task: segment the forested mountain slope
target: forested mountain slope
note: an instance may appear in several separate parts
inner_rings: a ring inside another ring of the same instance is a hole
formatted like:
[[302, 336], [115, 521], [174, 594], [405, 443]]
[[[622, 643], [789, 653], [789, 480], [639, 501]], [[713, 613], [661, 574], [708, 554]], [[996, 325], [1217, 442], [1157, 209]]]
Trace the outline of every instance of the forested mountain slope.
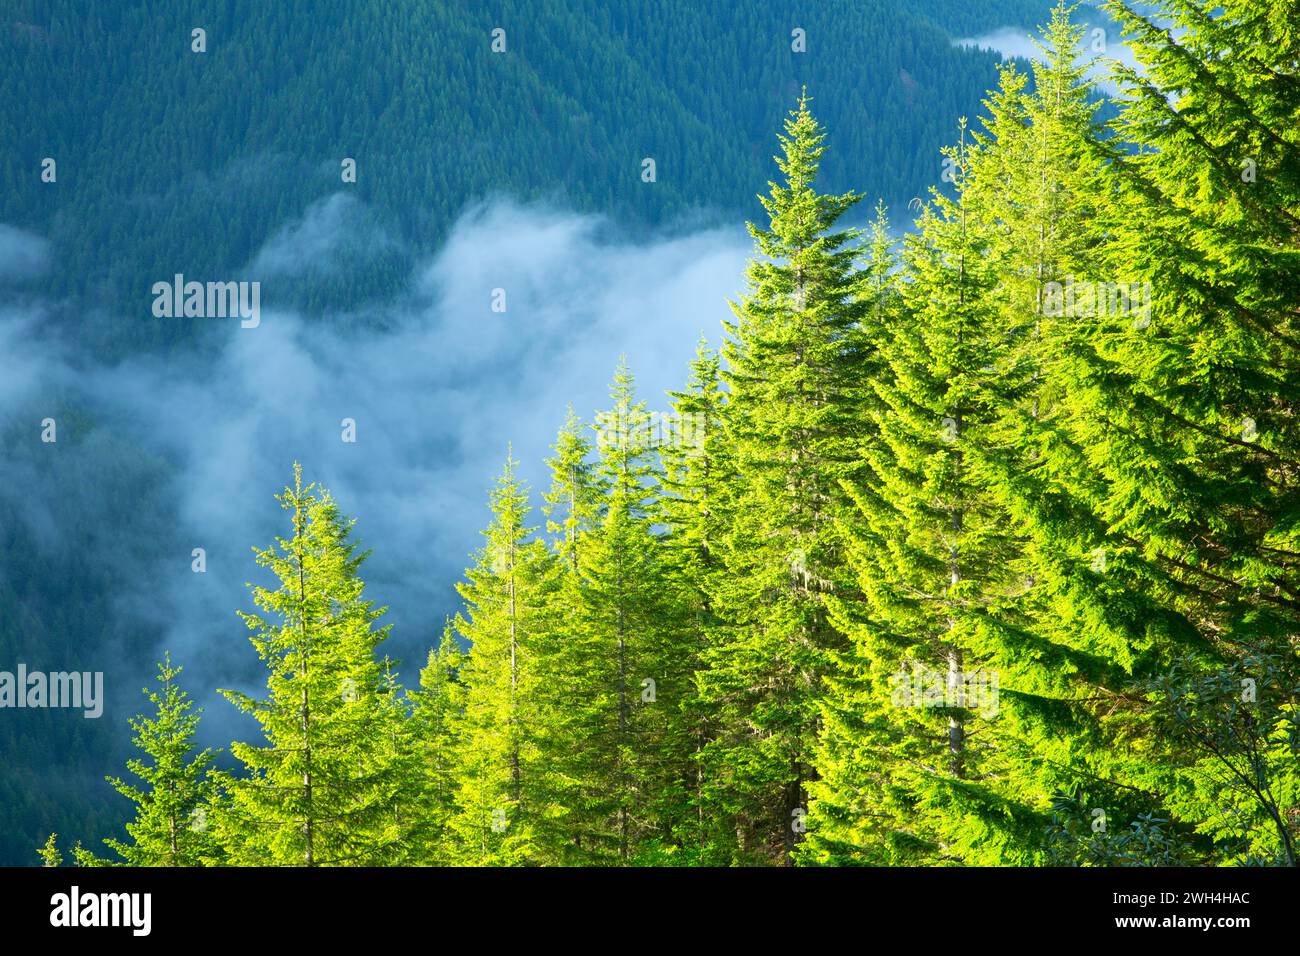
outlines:
[[[952, 46], [952, 37], [1009, 24], [1031, 27], [1043, 19], [1042, 0], [980, 4], [834, 1], [815, 4], [745, 0], [702, 5], [679, 0], [530, 0], [484, 4], [470, 0], [411, 0], [399, 3], [174, 3], [17, 0], [0, 26], [0, 143], [0, 220], [51, 236], [64, 268], [53, 281], [59, 291], [88, 292], [127, 311], [147, 304], [145, 279], [175, 272], [225, 275], [245, 265], [277, 225], [339, 188], [341, 159], [358, 161], [354, 195], [368, 203], [376, 225], [424, 250], [436, 244], [464, 204], [493, 192], [549, 198], [631, 223], [663, 224], [696, 210], [730, 215], [748, 209], [770, 159], [769, 131], [804, 83], [814, 91], [820, 116], [844, 133], [840, 157], [826, 172], [830, 184], [901, 203], [922, 193], [938, 174], [937, 149], [951, 137], [955, 117], [973, 113], [993, 74], [994, 54]], [[350, 304], [388, 292], [409, 266], [404, 243], [356, 256], [353, 271], [296, 291], [308, 306]], [[138, 345], [182, 332], [176, 326], [117, 323], [110, 337]], [[58, 161], [57, 190], [38, 179], [45, 156]], [[653, 190], [640, 181], [645, 156], [658, 164]], [[206, 30], [206, 53], [191, 52], [191, 30]], [[505, 54], [492, 52], [492, 30], [504, 29]], [[794, 29], [805, 31], [804, 52], [795, 52]]]

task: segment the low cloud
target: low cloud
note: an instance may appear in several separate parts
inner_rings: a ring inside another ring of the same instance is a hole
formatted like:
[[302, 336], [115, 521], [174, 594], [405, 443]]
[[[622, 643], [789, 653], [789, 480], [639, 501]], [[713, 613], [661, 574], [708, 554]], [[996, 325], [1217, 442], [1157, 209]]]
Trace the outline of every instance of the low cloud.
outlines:
[[347, 260], [370, 259], [397, 246], [373, 219], [365, 205], [346, 193], [335, 193], [312, 203], [300, 218], [279, 229], [257, 254], [250, 267], [250, 272], [264, 279], [318, 275], [339, 268]]
[[43, 238], [15, 227], [0, 223], [0, 282], [31, 279], [40, 276], [49, 266], [49, 243]]
[[[251, 609], [246, 582], [268, 583], [250, 550], [286, 533], [285, 517], [272, 497], [291, 479], [291, 462], [301, 460], [307, 477], [330, 488], [344, 511], [357, 517], [356, 538], [375, 552], [363, 571], [371, 598], [389, 607], [395, 635], [388, 650], [404, 660], [408, 680], [457, 602], [453, 589], [487, 519], [486, 491], [511, 445], [536, 493], [547, 481], [542, 462], [570, 403], [587, 421], [606, 404], [606, 385], [620, 354], [626, 354], [651, 409], [665, 409], [664, 389], [680, 387], [700, 333], [718, 343], [728, 301], [741, 291], [749, 243], [741, 230], [706, 230], [630, 242], [601, 218], [498, 199], [467, 210], [438, 254], [419, 263], [398, 300], [314, 319], [275, 305], [278, 279], [325, 268], [356, 242], [355, 225], [376, 238], [362, 208], [349, 199], [329, 199], [267, 241], [242, 275], [263, 282], [262, 322], [256, 329], [241, 329], [237, 320], [124, 317], [120, 321], [205, 322], [221, 345], [106, 364], [40, 339], [40, 303], [0, 309], [0, 430], [36, 442], [32, 419], [42, 408], [77, 407], [114, 441], [59, 447], [85, 471], [112, 469], [123, 448], [161, 463], [164, 485], [148, 506], [167, 511], [148, 531], [117, 527], [108, 561], [141, 561], [123, 569], [139, 587], [115, 601], [116, 631], [159, 634], [158, 647], [135, 648], [143, 658], [171, 649], [196, 693], [219, 686], [256, 690], [263, 678], [235, 609]], [[21, 482], [29, 514], [40, 517], [41, 535], [57, 544], [70, 518], [44, 500], [53, 484], [45, 470], [69, 467], [68, 458], [34, 455], [12, 464], [6, 480]], [[102, 520], [91, 496], [73, 518], [84, 528]], [[209, 696], [204, 702], [219, 724], [230, 706]], [[192, 549], [205, 549], [207, 573], [191, 572]], [[344, 418], [356, 422], [356, 443], [341, 440]], [[491, 310], [497, 289], [504, 290], [506, 312]], [[149, 672], [140, 672], [129, 686], [146, 684]]]

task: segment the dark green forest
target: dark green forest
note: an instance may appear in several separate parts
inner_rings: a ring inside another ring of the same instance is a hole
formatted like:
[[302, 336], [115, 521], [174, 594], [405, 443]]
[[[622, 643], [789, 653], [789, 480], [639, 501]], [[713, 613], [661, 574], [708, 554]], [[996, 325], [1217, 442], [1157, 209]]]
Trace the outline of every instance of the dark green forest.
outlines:
[[[771, 180], [750, 230], [755, 252], [719, 351], [702, 344], [666, 414], [651, 412], [626, 364], [613, 371], [607, 410], [588, 423], [572, 417], [555, 438], [546, 488], [528, 488], [502, 434], [503, 468], [487, 494], [492, 518], [458, 588], [463, 604], [405, 690], [384, 650], [386, 613], [365, 596], [365, 533], [304, 465], [285, 477], [280, 534], [255, 554], [270, 586], [253, 586], [244, 620], [267, 680], [260, 696], [224, 692], [262, 731], [229, 747], [230, 769], [192, 747], [200, 715], [184, 691], [183, 661], [164, 660], [134, 728], [138, 752], [117, 787], [134, 813], [125, 835], [102, 848], [51, 836], [40, 855], [87, 865], [558, 865], [1295, 866], [1300, 824], [1300, 422], [1300, 79], [1300, 26], [1287, 2], [1180, 0], [1161, 24], [1112, 2], [1142, 69], [1116, 68], [1118, 115], [1103, 122], [1067, 10], [1052, 13], [1038, 62], [1006, 65], [970, 121], [949, 115], [941, 185], [916, 204], [863, 203], [883, 193], [821, 174], [834, 155], [872, 141], [814, 82], [790, 95], [775, 160], [732, 190]], [[891, 221], [915, 220], [901, 241]]]
[[[353, 157], [360, 172], [353, 190], [375, 222], [410, 241], [410, 249], [358, 249], [348, 274], [322, 276], [279, 294], [306, 308], [345, 307], [389, 294], [409, 272], [412, 255], [437, 245], [461, 206], [496, 192], [559, 201], [647, 227], [708, 213], [744, 216], [769, 173], [770, 131], [805, 83], [817, 92], [820, 114], [844, 133], [828, 183], [903, 204], [935, 182], [937, 149], [949, 139], [953, 117], [974, 110], [993, 73], [996, 55], [952, 46], [952, 38], [979, 26], [1036, 25], [1046, 12], [1045, 0], [1003, 0], [972, 12], [956, 0], [915, 5], [903, 2], [730, 2], [705, 6], [680, 0], [479, 2], [414, 0], [398, 3], [112, 2], [12, 0], [0, 38], [0, 143], [0, 216], [11, 225], [45, 227], [66, 267], [46, 282], [52, 292], [79, 293], [128, 316], [148, 309], [139, 276], [166, 275], [178, 258], [195, 274], [236, 275], [277, 225], [340, 186], [340, 161]], [[114, 322], [78, 327], [109, 354], [168, 344], [193, 333], [178, 325]], [[33, 174], [45, 156], [58, 160], [59, 189], [43, 189]], [[656, 190], [639, 188], [642, 158], [658, 163]], [[198, 25], [207, 31], [207, 53], [192, 55], [189, 34]], [[503, 28], [508, 57], [493, 54], [489, 32]], [[808, 54], [792, 52], [791, 31], [806, 30]]]

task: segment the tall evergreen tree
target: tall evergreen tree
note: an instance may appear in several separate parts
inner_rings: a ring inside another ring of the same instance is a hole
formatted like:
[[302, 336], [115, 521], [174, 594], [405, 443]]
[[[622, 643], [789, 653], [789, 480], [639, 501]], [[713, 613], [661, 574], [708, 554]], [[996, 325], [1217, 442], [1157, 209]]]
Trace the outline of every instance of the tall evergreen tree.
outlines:
[[[1295, 450], [1300, 444], [1294, 396], [1300, 394], [1297, 324], [1297, 224], [1300, 220], [1300, 89], [1292, 80], [1298, 45], [1291, 3], [1182, 0], [1169, 8], [1172, 26], [1153, 22], [1122, 3], [1109, 4], [1143, 70], [1115, 68], [1124, 93], [1117, 133], [1136, 147], [1112, 163], [1117, 197], [1101, 270], [1150, 286], [1150, 312], [1138, 328], [1126, 317], [1107, 316], [1092, 333], [1090, 392], [1107, 414], [1080, 423], [1102, 490], [1095, 510], [1131, 556], [1119, 585], [1129, 592], [1154, 595], [1166, 612], [1145, 624], [1146, 667], [1133, 669], [1141, 709], [1160, 711], [1166, 691], [1151, 693], [1153, 676], [1174, 669], [1191, 686], [1216, 686], [1223, 674], [1243, 676], [1251, 661], [1272, 660], [1294, 675], [1300, 611]], [[1228, 860], [1261, 854], [1261, 839], [1273, 840], [1270, 857], [1286, 859], [1286, 842], [1271, 814], [1257, 802], [1247, 835], [1215, 809], [1235, 800], [1229, 787], [1189, 767], [1205, 754], [1158, 747], [1155, 758], [1125, 767], [1125, 783], [1160, 794], [1177, 822], [1202, 830]], [[1264, 736], [1285, 730], [1285, 720], [1260, 693], [1253, 718]], [[1296, 820], [1287, 823], [1294, 844]]]
[[[1041, 811], [1087, 789], [1091, 801], [1104, 803], [1113, 818], [1128, 820], [1162, 811], [1152, 793], [1132, 787], [1124, 768], [1130, 752], [1106, 727], [1105, 711], [1135, 673], [1156, 665], [1145, 630], [1168, 618], [1157, 583], [1098, 508], [1104, 490], [1090, 457], [1090, 433], [1110, 409], [1097, 402], [1095, 356], [1104, 323], [1141, 325], [1139, 316], [1106, 319], [1102, 312], [1125, 277], [1100, 268], [1111, 231], [1114, 186], [1107, 180], [1118, 152], [1096, 126], [1097, 103], [1087, 76], [1090, 63], [1080, 55], [1082, 29], [1071, 23], [1069, 7], [1059, 4], [1045, 29], [1030, 91], [1009, 68], [998, 93], [990, 99], [990, 119], [970, 181], [971, 200], [990, 232], [990, 257], [998, 276], [993, 306], [1008, 349], [1001, 370], [1004, 399], [991, 440], [972, 459], [981, 481], [1001, 507], [1016, 541], [1016, 555], [1007, 557], [1010, 587], [983, 647], [987, 666], [999, 674], [1001, 707], [988, 736], [1007, 761], [999, 789], [1023, 811]], [[1030, 830], [1015, 838], [1034, 860], [1044, 833]]]
[[700, 695], [698, 685], [710, 649], [719, 639], [719, 630], [725, 623], [713, 600], [725, 570], [721, 557], [722, 538], [727, 528], [728, 500], [735, 488], [731, 454], [721, 420], [725, 401], [719, 356], [701, 337], [685, 390], [671, 393], [675, 432], [661, 448], [663, 495], [658, 499], [659, 523], [664, 527], [663, 562], [667, 582], [680, 602], [685, 630], [678, 670], [691, 681], [686, 697], [673, 701], [671, 749], [684, 757], [672, 788], [683, 806], [677, 828], [683, 834], [686, 856], [698, 863], [726, 862], [733, 837], [722, 829], [727, 823], [707, 796], [705, 749], [719, 734], [717, 707]]
[[818, 716], [816, 703], [830, 652], [844, 641], [827, 619], [823, 596], [836, 588], [842, 562], [833, 520], [844, 499], [838, 483], [855, 469], [866, 344], [861, 333], [862, 302], [856, 297], [855, 231], [837, 228], [838, 220], [860, 199], [856, 194], [826, 195], [815, 190], [825, 134], [812, 115], [806, 94], [786, 121], [777, 164], [783, 178], [761, 199], [770, 219], [766, 226], [750, 225], [758, 256], [748, 267], [748, 293], [733, 308], [737, 320], [727, 326], [724, 379], [730, 389], [724, 419], [735, 462], [737, 491], [729, 507], [724, 559], [728, 574], [719, 578], [715, 600], [730, 622], [710, 651], [702, 688], [724, 725], [706, 754], [711, 801], [731, 822], [737, 859], [789, 861], [803, 831]]
[[546, 585], [546, 621], [537, 645], [538, 700], [537, 737], [540, 764], [547, 769], [540, 782], [547, 811], [536, 820], [539, 844], [547, 861], [567, 864], [582, 860], [592, 843], [579, 820], [586, 819], [576, 803], [577, 776], [571, 772], [578, 712], [584, 701], [580, 688], [573, 684], [573, 675], [582, 673], [574, 644], [582, 633], [587, 587], [585, 572], [592, 560], [590, 539], [599, 519], [601, 491], [591, 459], [593, 447], [583, 425], [570, 407], [546, 463], [552, 477], [542, 505], [550, 538], [550, 571]]
[[464, 687], [461, 675], [465, 656], [460, 648], [453, 623], [449, 621], [436, 648], [430, 651], [426, 665], [420, 672], [420, 688], [411, 693], [411, 731], [422, 766], [415, 845], [419, 848], [416, 862], [440, 866], [452, 862], [457, 856], [454, 845], [457, 837], [451, 827], [456, 808], [456, 791], [459, 765], [458, 760], [457, 720], [464, 706]]
[[543, 811], [534, 798], [533, 770], [538, 766], [534, 728], [537, 700], [535, 650], [543, 622], [543, 592], [548, 576], [548, 557], [544, 543], [535, 538], [526, 520], [530, 511], [527, 488], [516, 475], [517, 463], [510, 454], [490, 496], [492, 521], [484, 533], [485, 543], [459, 589], [468, 611], [456, 620], [456, 632], [471, 645], [458, 676], [465, 686], [463, 708], [452, 721], [459, 754], [456, 772], [456, 813], [450, 824], [459, 837], [463, 862], [509, 865], [530, 862], [536, 858], [534, 820]]
[[[1005, 345], [991, 322], [990, 296], [995, 280], [987, 255], [987, 239], [966, 201], [965, 184], [971, 158], [964, 127], [962, 143], [947, 155], [957, 191], [955, 199], [937, 192], [906, 245], [902, 303], [907, 318], [896, 322], [880, 344], [890, 371], [874, 383], [881, 405], [873, 413], [880, 440], [865, 451], [870, 474], [857, 496], [860, 513], [844, 523], [848, 533], [857, 525], [863, 535], [850, 551], [866, 603], [861, 611], [835, 599], [836, 618], [852, 633], [868, 672], [854, 682], [853, 699], [865, 689], [859, 736], [838, 759], [868, 761], [874, 807], [857, 806], [877, 819], [866, 831], [880, 836], [882, 845], [903, 859], [978, 862], [975, 853], [995, 855], [999, 849], [984, 818], [1007, 813], [995, 795], [978, 782], [991, 768], [986, 749], [972, 746], [970, 722], [987, 707], [979, 647], [994, 605], [1005, 594], [1005, 562], [1013, 551], [1001, 516], [972, 468], [972, 451], [986, 442], [1000, 402], [997, 371]], [[862, 825], [845, 812], [851, 802], [830, 794], [830, 811], [813, 819], [830, 844], [851, 844]]]
[[109, 778], [113, 788], [135, 804], [135, 819], [126, 825], [130, 843], [112, 839], [104, 841], [129, 866], [199, 866], [219, 858], [219, 850], [207, 823], [218, 795], [211, 769], [215, 754], [207, 749], [196, 752], [194, 739], [201, 716], [177, 682], [182, 669], [172, 664], [169, 654], [158, 665], [158, 691], [144, 691], [155, 712], [152, 716], [137, 716], [131, 720], [135, 744], [145, 757], [128, 760], [128, 769], [141, 781], [142, 787], [116, 778]]
[[681, 815], [681, 768], [690, 751], [669, 752], [678, 708], [694, 692], [677, 646], [681, 633], [675, 596], [666, 585], [654, 523], [657, 477], [654, 462], [654, 421], [636, 395], [633, 379], [625, 364], [620, 364], [610, 390], [612, 408], [598, 416], [595, 469], [591, 476], [598, 503], [596, 516], [578, 542], [581, 553], [576, 572], [567, 564], [560, 602], [577, 613], [556, 624], [545, 668], [551, 745], [548, 760], [557, 770], [559, 825], [568, 837], [568, 860], [615, 864], [663, 861], [663, 854], [675, 852], [674, 819]]
[[236, 865], [357, 865], [398, 862], [409, 848], [410, 819], [395, 811], [411, 779], [403, 709], [393, 690], [387, 665], [375, 653], [389, 630], [376, 624], [384, 612], [364, 598], [364, 585], [357, 573], [366, 556], [349, 540], [353, 522], [343, 516], [327, 491], [303, 484], [301, 466], [295, 465], [294, 484], [277, 497], [291, 517], [291, 536], [257, 552], [257, 562], [279, 580], [276, 589], [252, 586], [253, 600], [261, 612], [241, 615], [253, 634], [251, 641], [268, 668], [267, 697], [261, 701], [228, 689], [222, 693], [261, 726], [265, 744], [233, 743], [232, 752], [245, 767], [245, 775], [224, 775], [223, 784], [232, 799], [217, 817], [217, 834]]
[[[854, 505], [837, 516], [849, 568], [867, 578], [868, 587], [828, 596], [828, 608], [838, 628], [851, 638], [848, 646], [832, 652], [832, 665], [825, 676], [826, 690], [819, 702], [821, 721], [814, 761], [819, 777], [809, 785], [811, 801], [807, 842], [800, 848], [799, 861], [808, 864], [888, 863], [907, 857], [901, 843], [913, 843], [897, 820], [889, 778], [889, 755], [899, 737], [888, 681], [896, 669], [897, 654], [891, 644], [874, 656], [862, 645], [864, 628], [875, 616], [866, 595], [871, 593], [872, 563], [880, 544], [864, 515], [886, 513], [889, 506], [878, 491], [872, 499], [867, 476], [859, 475], [845, 483]], [[897, 259], [886, 211], [879, 205], [867, 244], [860, 295], [867, 308], [865, 323], [878, 347], [911, 321], [903, 308]], [[872, 379], [872, 388], [882, 393], [892, 373], [885, 364]], [[859, 451], [864, 460], [880, 441], [879, 431], [866, 437]], [[863, 416], [879, 420], [883, 402], [864, 402]]]

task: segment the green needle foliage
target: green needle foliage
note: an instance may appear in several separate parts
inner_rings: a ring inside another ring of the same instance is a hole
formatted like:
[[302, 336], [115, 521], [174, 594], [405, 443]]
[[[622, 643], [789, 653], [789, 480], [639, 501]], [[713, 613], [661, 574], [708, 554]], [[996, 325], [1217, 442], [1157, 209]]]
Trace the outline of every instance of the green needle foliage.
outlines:
[[277, 588], [251, 587], [259, 613], [241, 615], [253, 634], [251, 640], [268, 669], [267, 698], [259, 700], [234, 691], [222, 691], [240, 710], [256, 719], [264, 735], [263, 744], [234, 743], [231, 750], [246, 772], [222, 778], [231, 800], [217, 819], [219, 835], [234, 863], [246, 865], [369, 865], [402, 861], [408, 845], [412, 814], [403, 812], [414, 750], [405, 738], [410, 731], [386, 666], [376, 653], [388, 630], [376, 625], [383, 612], [364, 599], [364, 585], [358, 574], [365, 556], [350, 540], [351, 526], [328, 493], [302, 481], [301, 467], [295, 465], [294, 484], [277, 497], [291, 517], [291, 535], [256, 553], [258, 564], [277, 578]]
[[717, 739], [722, 725], [715, 706], [701, 693], [706, 657], [721, 639], [726, 620], [715, 600], [727, 572], [721, 555], [732, 493], [736, 487], [734, 467], [722, 421], [726, 395], [723, 389], [720, 356], [701, 339], [685, 390], [670, 393], [674, 433], [659, 451], [663, 462], [662, 495], [658, 501], [658, 520], [664, 529], [662, 562], [667, 585], [679, 599], [682, 618], [682, 645], [672, 662], [681, 676], [683, 695], [671, 701], [674, 737], [669, 758], [677, 763], [679, 775], [672, 781], [682, 859], [702, 864], [726, 863], [729, 858], [720, 851], [728, 845], [728, 820], [710, 795], [705, 759], [710, 744]]
[[[146, 758], [128, 760], [127, 768], [142, 782], [138, 786], [116, 778], [108, 778], [116, 791], [136, 805], [134, 820], [125, 826], [131, 842], [109, 839], [104, 842], [119, 855], [124, 866], [199, 866], [220, 858], [220, 848], [207, 825], [217, 794], [211, 765], [216, 755], [210, 750], [196, 751], [194, 739], [201, 715], [177, 682], [182, 669], [172, 664], [169, 654], [158, 666], [158, 690], [144, 692], [154, 708], [153, 716], [136, 716], [131, 722], [134, 743]], [[96, 865], [83, 850], [75, 853], [82, 864]]]
[[537, 702], [536, 645], [543, 626], [549, 558], [543, 542], [529, 539], [527, 489], [516, 476], [517, 462], [509, 455], [489, 499], [493, 520], [484, 534], [485, 541], [476, 563], [458, 589], [468, 610], [456, 623], [456, 633], [470, 643], [470, 649], [456, 675], [464, 690], [460, 708], [449, 715], [459, 757], [455, 770], [455, 814], [450, 824], [458, 837], [466, 862], [509, 865], [531, 861], [536, 853], [531, 820], [539, 811], [536, 798], [536, 742], [532, 740]]
[[860, 199], [856, 194], [824, 195], [815, 190], [825, 138], [805, 95], [787, 120], [777, 163], [783, 179], [761, 200], [770, 217], [767, 226], [749, 225], [759, 256], [749, 265], [747, 294], [737, 305], [723, 354], [728, 398], [721, 415], [735, 472], [720, 543], [726, 573], [718, 577], [713, 600], [728, 622], [706, 653], [700, 693], [717, 711], [724, 729], [705, 748], [709, 798], [735, 838], [734, 856], [741, 860], [789, 860], [804, 831], [808, 783], [816, 777], [811, 750], [819, 715], [816, 704], [830, 652], [844, 642], [827, 617], [823, 596], [836, 588], [841, 566], [840, 546], [832, 521], [844, 501], [837, 481], [852, 470], [865, 352], [856, 287], [856, 231], [836, 227], [840, 219]]
[[454, 624], [449, 621], [436, 648], [431, 650], [425, 668], [420, 671], [420, 688], [408, 695], [411, 699], [411, 731], [421, 763], [417, 785], [420, 798], [414, 810], [416, 825], [413, 840], [417, 855], [414, 862], [430, 865], [446, 864], [452, 860], [455, 844], [451, 822], [456, 813], [457, 784], [460, 778], [457, 756], [459, 752], [457, 719], [463, 708], [465, 687], [461, 675], [465, 656], [457, 641]]

